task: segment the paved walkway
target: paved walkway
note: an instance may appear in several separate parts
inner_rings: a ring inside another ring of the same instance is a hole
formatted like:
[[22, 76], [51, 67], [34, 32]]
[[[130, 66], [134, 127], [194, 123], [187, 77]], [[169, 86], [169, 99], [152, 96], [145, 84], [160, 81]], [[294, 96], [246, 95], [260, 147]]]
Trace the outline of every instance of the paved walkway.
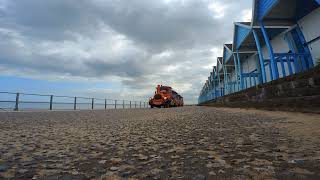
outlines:
[[16, 113], [0, 112], [0, 178], [26, 179], [30, 178], [39, 179], [118, 179], [122, 177], [136, 179], [195, 179], [199, 180], [208, 179], [320, 179], [320, 115], [233, 109], [221, 109], [205, 107], [183, 107], [185, 108], [161, 109], [151, 109], [95, 111], [61, 112], [24, 112]]

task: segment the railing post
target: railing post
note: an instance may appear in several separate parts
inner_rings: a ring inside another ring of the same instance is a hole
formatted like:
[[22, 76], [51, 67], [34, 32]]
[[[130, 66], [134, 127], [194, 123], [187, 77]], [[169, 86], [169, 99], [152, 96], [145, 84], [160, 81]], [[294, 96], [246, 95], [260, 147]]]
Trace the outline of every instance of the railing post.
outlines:
[[304, 55], [301, 56], [300, 54], [300, 58], [299, 58], [302, 65], [302, 71], [306, 71], [308, 69], [306, 60], [306, 56]]
[[140, 110], [141, 108], [141, 100], [140, 102]]
[[[245, 89], [248, 89], [248, 81], [247, 81], [248, 80], [248, 77], [245, 77], [245, 79], [244, 79], [246, 81], [246, 84], [245, 84]], [[250, 76], [249, 76], [250, 77]]]
[[292, 75], [293, 73], [292, 66], [291, 59], [290, 55], [288, 55], [286, 56], [288, 68], [289, 70], [289, 74]]
[[74, 110], [78, 109], [77, 108], [77, 97], [74, 97]]
[[50, 98], [50, 105], [49, 109], [52, 110], [53, 108], [53, 95], [51, 95]]
[[135, 100], [135, 107], [136, 109], [136, 105], [137, 105]]
[[130, 100], [130, 110], [132, 107], [131, 103], [132, 103]]
[[123, 100], [123, 109], [125, 109], [125, 100]]
[[91, 108], [93, 111], [94, 107], [94, 98], [92, 98]]
[[275, 57], [276, 63], [278, 58], [281, 64], [280, 63], [281, 66], [281, 68], [282, 72], [281, 70], [282, 74], [282, 77], [286, 77], [286, 74], [284, 62], [283, 58], [286, 58], [286, 56], [284, 56], [280, 55], [280, 56], [276, 58]]
[[115, 109], [117, 109], [117, 100], [115, 100]]
[[298, 56], [294, 55], [294, 61], [295, 69], [295, 73], [301, 72], [302, 70], [301, 66], [300, 65]]
[[19, 101], [20, 93], [16, 93], [16, 96], [15, 109], [13, 110], [18, 111], [19, 111]]
[[105, 98], [105, 109], [107, 109], [107, 100]]

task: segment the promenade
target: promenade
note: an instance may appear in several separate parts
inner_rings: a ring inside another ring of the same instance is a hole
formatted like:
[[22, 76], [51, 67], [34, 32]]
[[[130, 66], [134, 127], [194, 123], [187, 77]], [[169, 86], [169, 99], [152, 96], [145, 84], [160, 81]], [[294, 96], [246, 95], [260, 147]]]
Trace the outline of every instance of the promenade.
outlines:
[[111, 179], [195, 179], [199, 180], [208, 179], [320, 179], [320, 115], [236, 109], [201, 107], [184, 107], [167, 109], [140, 109], [80, 111], [4, 112], [0, 112], [0, 179]]

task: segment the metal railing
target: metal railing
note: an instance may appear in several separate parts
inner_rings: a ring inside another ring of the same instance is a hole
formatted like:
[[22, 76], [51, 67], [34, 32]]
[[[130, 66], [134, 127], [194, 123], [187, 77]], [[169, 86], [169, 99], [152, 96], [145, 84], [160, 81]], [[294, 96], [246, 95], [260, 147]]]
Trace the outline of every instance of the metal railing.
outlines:
[[16, 111], [23, 110], [82, 110], [115, 109], [123, 109], [144, 108], [148, 108], [149, 106], [148, 102], [140, 101], [121, 100], [111, 99], [92, 98], [84, 97], [60, 96], [53, 95], [33, 94], [22, 93], [4, 92], [0, 92], [0, 110], [12, 110]]
[[280, 64], [281, 74], [282, 72], [282, 77], [305, 71], [312, 68], [314, 66], [312, 61], [311, 54], [305, 53], [275, 53], [274, 55], [277, 63]]

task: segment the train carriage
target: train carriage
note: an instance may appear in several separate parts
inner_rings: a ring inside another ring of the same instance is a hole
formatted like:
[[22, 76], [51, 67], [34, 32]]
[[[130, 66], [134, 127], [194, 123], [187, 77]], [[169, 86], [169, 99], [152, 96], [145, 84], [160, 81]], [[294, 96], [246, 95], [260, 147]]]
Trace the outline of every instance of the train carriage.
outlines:
[[156, 107], [160, 108], [179, 107], [184, 105], [183, 99], [184, 98], [171, 88], [172, 87], [166, 86], [158, 85], [155, 92], [154, 96], [150, 98], [149, 103], [150, 107], [152, 108]]

